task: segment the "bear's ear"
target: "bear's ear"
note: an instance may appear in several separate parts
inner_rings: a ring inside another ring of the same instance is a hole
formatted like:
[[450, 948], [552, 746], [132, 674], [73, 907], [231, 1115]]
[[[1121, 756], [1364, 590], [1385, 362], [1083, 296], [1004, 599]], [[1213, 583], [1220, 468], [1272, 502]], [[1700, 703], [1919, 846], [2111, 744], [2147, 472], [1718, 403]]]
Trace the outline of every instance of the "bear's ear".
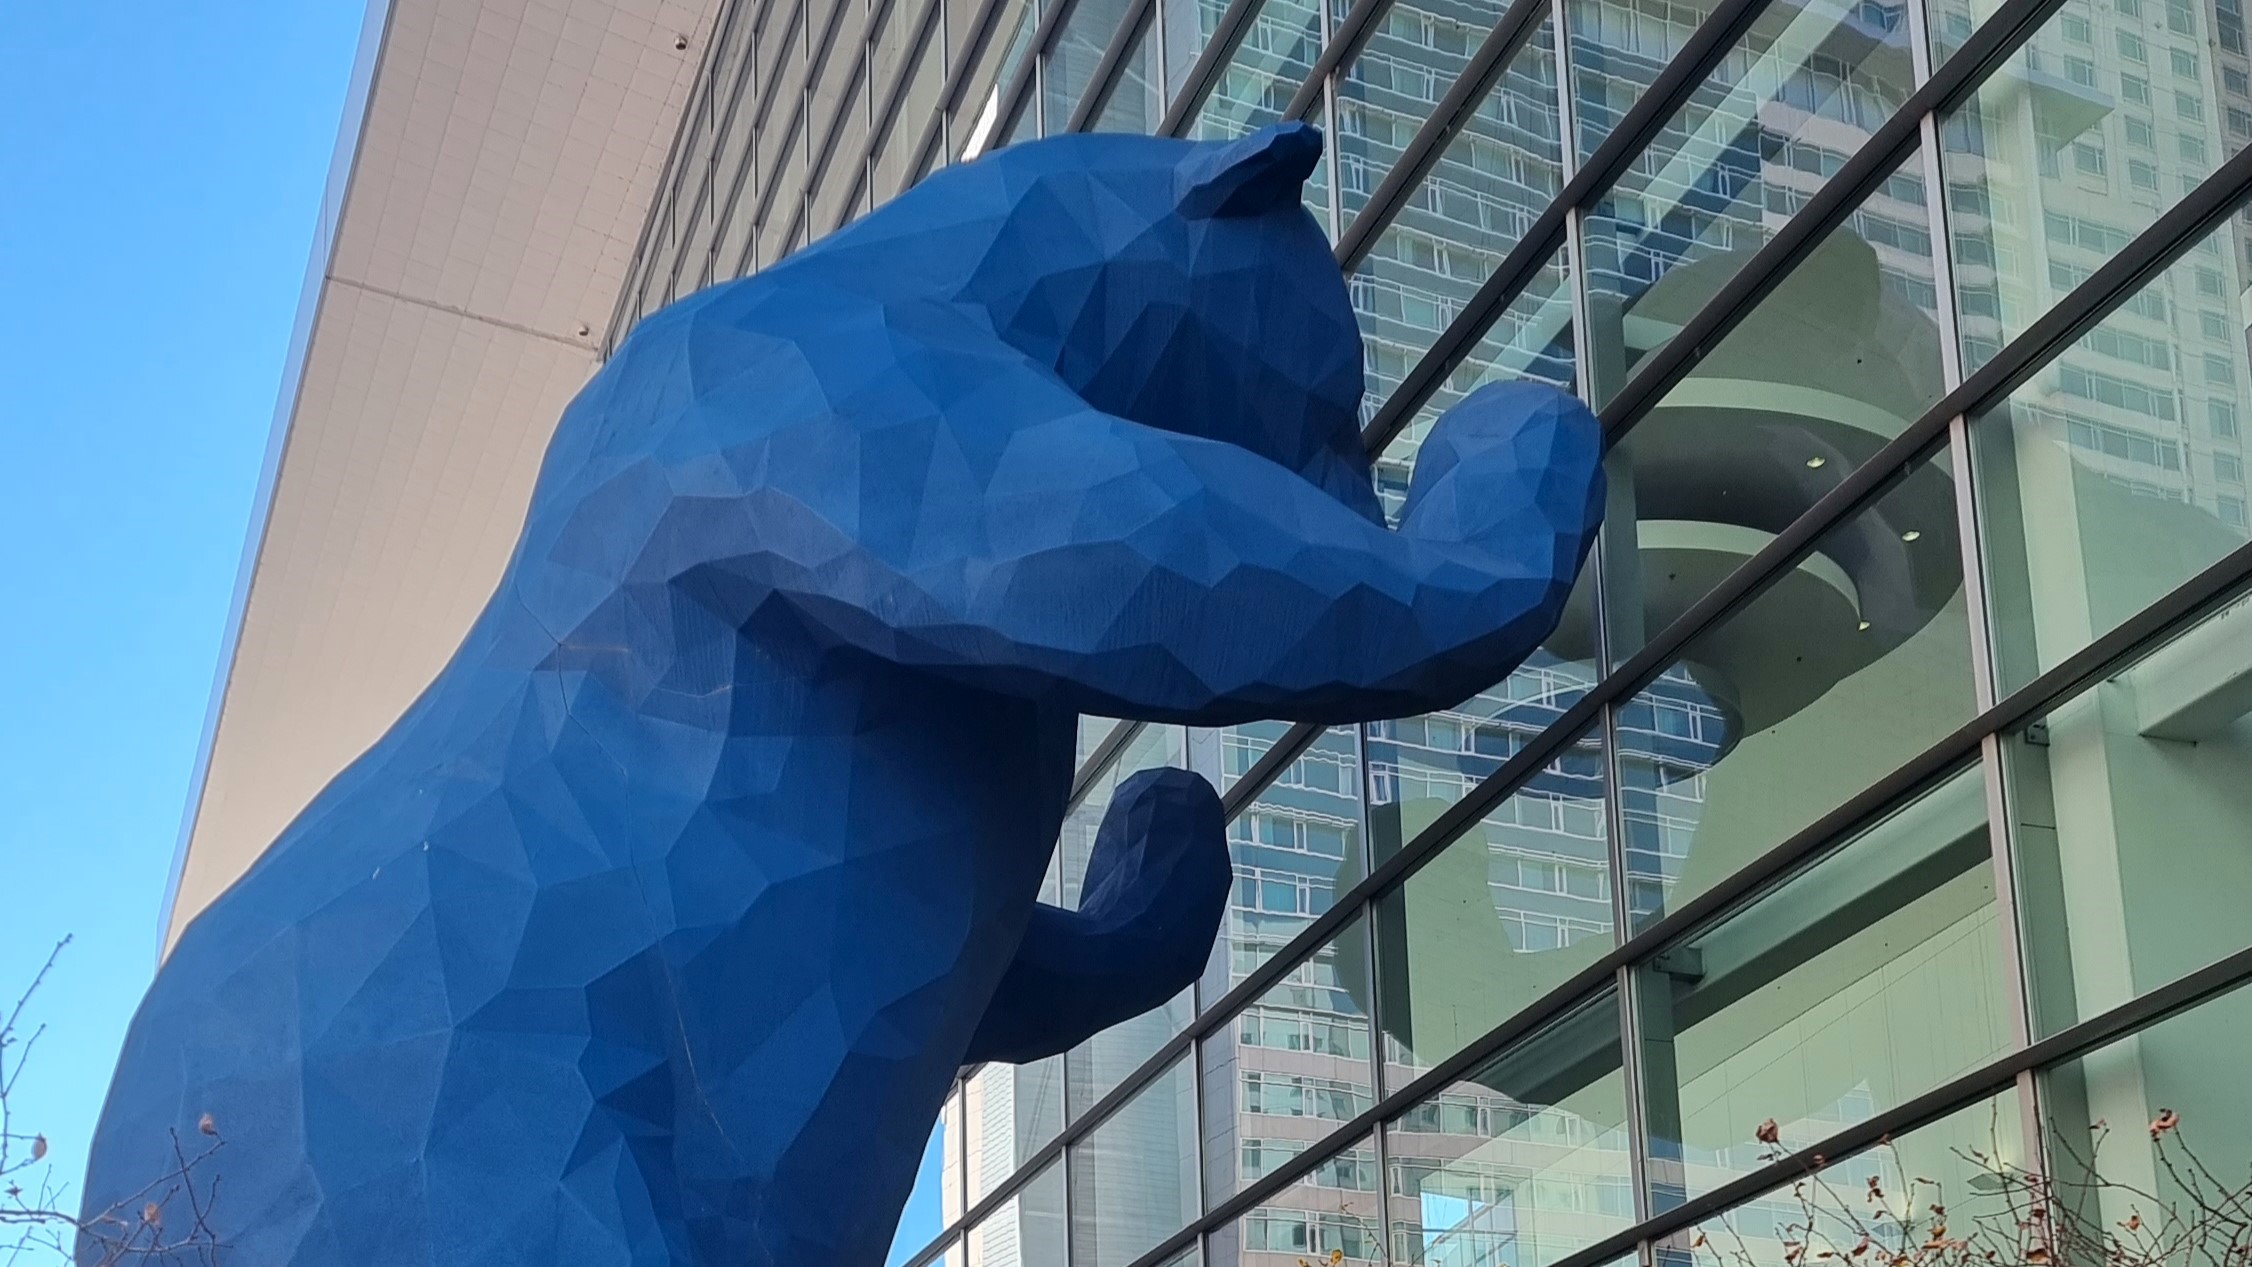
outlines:
[[1319, 160], [1323, 141], [1319, 129], [1303, 123], [1293, 122], [1268, 126], [1236, 141], [1204, 147], [1180, 167], [1179, 211], [1192, 219], [1257, 215], [1299, 201], [1301, 187]]

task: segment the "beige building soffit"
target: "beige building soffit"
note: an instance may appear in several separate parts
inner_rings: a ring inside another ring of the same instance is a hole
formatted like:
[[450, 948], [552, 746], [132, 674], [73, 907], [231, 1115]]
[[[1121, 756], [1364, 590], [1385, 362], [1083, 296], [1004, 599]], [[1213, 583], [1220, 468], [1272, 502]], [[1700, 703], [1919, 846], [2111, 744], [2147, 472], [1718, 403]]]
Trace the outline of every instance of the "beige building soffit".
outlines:
[[165, 942], [242, 872], [332, 776], [382, 734], [444, 663], [500, 575], [556, 415], [599, 363], [599, 342], [641, 238], [712, 30], [719, 0], [369, 0], [281, 383], [164, 902]]

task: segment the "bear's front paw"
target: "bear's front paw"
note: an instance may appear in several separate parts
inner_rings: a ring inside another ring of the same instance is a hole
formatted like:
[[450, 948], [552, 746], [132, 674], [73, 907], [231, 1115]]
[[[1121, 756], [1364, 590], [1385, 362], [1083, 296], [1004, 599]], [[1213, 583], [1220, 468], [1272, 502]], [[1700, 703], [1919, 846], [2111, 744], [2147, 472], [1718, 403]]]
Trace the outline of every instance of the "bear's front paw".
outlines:
[[1513, 382], [1483, 386], [1446, 411], [1420, 447], [1403, 514], [1402, 529], [1424, 539], [1502, 546], [1534, 537], [1544, 544], [1558, 536], [1588, 535], [1599, 520], [1603, 498], [1601, 424], [1581, 401], [1543, 383]]

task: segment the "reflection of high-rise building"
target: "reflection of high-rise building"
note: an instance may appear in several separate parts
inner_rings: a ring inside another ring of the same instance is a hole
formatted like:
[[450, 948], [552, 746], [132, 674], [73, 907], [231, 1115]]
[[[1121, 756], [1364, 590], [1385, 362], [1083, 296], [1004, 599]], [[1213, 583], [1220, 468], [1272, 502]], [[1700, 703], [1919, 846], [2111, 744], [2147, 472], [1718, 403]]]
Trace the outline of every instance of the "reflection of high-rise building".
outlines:
[[[1613, 431], [1606, 533], [1553, 638], [1521, 669], [1446, 712], [1323, 729], [1262, 722], [1213, 731], [1084, 720], [1077, 799], [1045, 897], [1073, 903], [1096, 827], [1126, 772], [1183, 764], [1225, 789], [1236, 884], [1208, 972], [1183, 997], [1039, 1065], [966, 1070], [935, 1130], [920, 1221], [900, 1229], [899, 1261], [963, 1267], [1295, 1267], [1300, 1261], [1525, 1267], [1712, 1259], [1716, 1241], [1781, 1261], [1795, 1198], [1746, 1176], [1809, 1148], [1849, 1187], [1908, 1167], [1977, 1200], [1976, 1166], [2076, 1166], [2073, 1131], [2177, 1109], [2209, 1162], [2242, 1167], [2252, 1122], [2225, 1059], [2252, 1024], [2241, 995], [2182, 1011], [2193, 971], [2243, 979], [2252, 777], [2252, 608], [2227, 605], [2247, 572], [2247, 303], [2252, 76], [2238, 0], [706, 0], [559, 0], [557, 7], [395, 0], [300, 358], [262, 551], [257, 552], [172, 915], [185, 919], [415, 692], [483, 596], [554, 408], [641, 315], [696, 287], [774, 267], [949, 162], [1072, 128], [1229, 138], [1290, 112], [1325, 125], [1330, 152], [1304, 197], [1331, 237], [1366, 339], [1367, 431], [1382, 506], [1403, 514], [1418, 446], [1445, 409], [1487, 380], [1534, 376], [1587, 397]], [[2153, 1191], [2165, 1172], [2138, 1135], [2099, 1163]], [[499, 79], [492, 88], [447, 50], [473, 29]], [[2019, 1077], [2020, 1052], [2059, 1033], [2080, 1036]]]

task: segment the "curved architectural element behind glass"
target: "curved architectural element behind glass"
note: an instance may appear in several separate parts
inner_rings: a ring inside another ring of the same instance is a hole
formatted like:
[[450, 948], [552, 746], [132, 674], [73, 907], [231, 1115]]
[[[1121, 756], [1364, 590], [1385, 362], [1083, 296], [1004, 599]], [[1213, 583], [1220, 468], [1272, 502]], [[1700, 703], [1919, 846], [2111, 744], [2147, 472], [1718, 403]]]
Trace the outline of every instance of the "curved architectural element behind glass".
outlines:
[[130, 1236], [153, 1192], [165, 1227], [188, 1227], [185, 1195], [161, 1182], [206, 1115], [226, 1142], [210, 1225], [236, 1265], [713, 1263], [861, 1267], [880, 1261], [936, 1111], [961, 1063], [1044, 1057], [1180, 992], [1205, 962], [1229, 880], [1217, 796], [1193, 773], [1149, 772], [1118, 789], [1074, 911], [1034, 901], [1064, 812], [1080, 712], [1211, 725], [1264, 717], [1348, 721], [1446, 707], [1506, 674], [1555, 627], [1604, 503], [1595, 422], [1575, 401], [1527, 384], [1484, 389], [1452, 410], [1422, 449], [1399, 532], [1383, 527], [1356, 425], [1362, 348], [1329, 247], [1298, 199], [1321, 139], [1294, 125], [1222, 145], [1089, 135], [1012, 148], [950, 171], [766, 274], [698, 294], [648, 318], [564, 415], [504, 582], [452, 662], [391, 732], [336, 780], [179, 942], [135, 1020], [97, 1139], [86, 1210]]

